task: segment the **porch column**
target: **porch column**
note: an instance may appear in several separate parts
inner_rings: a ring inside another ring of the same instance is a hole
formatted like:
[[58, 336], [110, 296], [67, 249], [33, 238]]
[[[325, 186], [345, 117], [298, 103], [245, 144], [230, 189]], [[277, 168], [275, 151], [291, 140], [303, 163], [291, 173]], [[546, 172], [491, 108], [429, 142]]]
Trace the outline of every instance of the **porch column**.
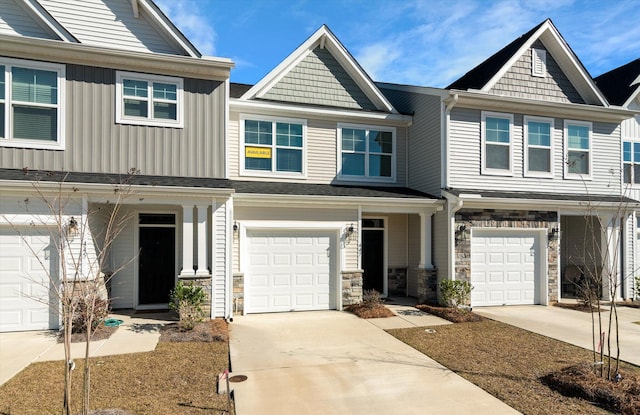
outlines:
[[182, 229], [183, 237], [183, 243], [182, 245], [183, 249], [182, 268], [180, 276], [194, 276], [193, 263], [193, 205], [183, 205], [183, 225]]
[[420, 213], [420, 259], [419, 268], [426, 269], [433, 269], [432, 258], [432, 244], [431, 240], [432, 228], [432, 219], [433, 213]]
[[[602, 218], [602, 222], [607, 227], [603, 227], [601, 236], [602, 236], [601, 244], [602, 266], [601, 276], [602, 282], [602, 297], [606, 300], [620, 300], [620, 294], [621, 283], [620, 274], [620, 230], [618, 224], [618, 218], [608, 216]], [[610, 297], [613, 289], [612, 284], [616, 286], [613, 298]]]
[[209, 272], [207, 268], [207, 215], [208, 205], [196, 205], [198, 221], [197, 226], [197, 268], [196, 275], [209, 275]]

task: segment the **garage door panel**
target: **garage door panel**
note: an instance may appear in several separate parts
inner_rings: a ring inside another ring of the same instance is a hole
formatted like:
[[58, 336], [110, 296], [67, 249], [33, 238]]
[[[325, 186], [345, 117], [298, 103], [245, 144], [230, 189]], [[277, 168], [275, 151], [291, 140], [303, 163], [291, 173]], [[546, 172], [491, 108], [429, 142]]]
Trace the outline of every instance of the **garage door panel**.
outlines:
[[515, 232], [495, 230], [486, 231], [480, 230], [473, 233], [471, 246], [471, 282], [474, 287], [472, 294], [472, 306], [490, 305], [517, 304], [533, 304], [538, 301], [536, 291], [539, 280], [538, 260], [540, 253], [538, 239], [540, 234], [529, 231]]
[[[332, 307], [331, 295], [334, 290], [331, 277], [333, 264], [328, 254], [335, 245], [332, 237], [324, 235], [320, 232], [306, 231], [263, 230], [247, 232], [249, 258], [258, 256], [267, 258], [261, 261], [249, 261], [249, 269], [245, 272], [246, 296], [245, 309], [247, 313], [327, 309]], [[253, 244], [254, 240], [267, 241], [267, 244]], [[258, 278], [262, 279], [259, 285], [252, 282]]]

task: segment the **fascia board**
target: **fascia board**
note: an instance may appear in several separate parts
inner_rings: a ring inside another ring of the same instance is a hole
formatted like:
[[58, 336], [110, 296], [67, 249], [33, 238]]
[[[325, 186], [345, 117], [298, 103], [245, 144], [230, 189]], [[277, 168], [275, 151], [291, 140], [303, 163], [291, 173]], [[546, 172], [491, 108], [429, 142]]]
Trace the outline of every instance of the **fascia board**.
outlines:
[[229, 78], [230, 71], [234, 64], [230, 59], [209, 57], [201, 58], [113, 49], [77, 44], [66, 43], [54, 40], [27, 38], [6, 35], [0, 35], [0, 52], [6, 56], [28, 59], [35, 59], [53, 62], [68, 63], [141, 72], [148, 72], [167, 75], [224, 81]]
[[593, 121], [614, 122], [618, 122], [633, 117], [635, 112], [621, 107], [604, 107], [582, 104], [542, 101], [513, 97], [501, 96], [480, 92], [456, 90], [450, 92], [458, 95], [458, 102], [456, 106], [486, 110], [491, 110], [515, 113], [522, 113], [530, 115], [549, 116], [580, 119]]
[[[623, 105], [624, 108], [629, 108], [635, 99], [636, 100], [639, 96], [640, 98], [640, 84], [636, 89], [630, 96], [626, 102]], [[633, 82], [632, 85], [636, 83], [640, 82], [640, 77]]]
[[590, 207], [594, 207], [606, 209], [618, 209], [622, 203], [631, 208], [636, 207], [640, 207], [640, 203], [637, 204], [625, 201], [615, 202], [589, 201], [556, 200], [550, 199], [524, 199], [502, 198], [474, 198], [460, 198], [465, 208], [502, 209], [507, 207], [517, 209], [523, 209], [530, 210], [532, 206], [543, 207], [547, 209], [584, 209]]
[[28, 11], [31, 15], [52, 32], [64, 42], [73, 43], [79, 43], [79, 41], [63, 26], [44, 9], [40, 4], [33, 0], [22, 0], [23, 8]]
[[264, 115], [283, 115], [309, 117], [329, 117], [339, 120], [352, 120], [360, 123], [369, 122], [385, 122], [397, 126], [408, 126], [412, 124], [412, 116], [399, 114], [393, 114], [382, 112], [368, 112], [349, 110], [312, 107], [305, 107], [298, 104], [284, 104], [259, 101], [246, 101], [238, 99], [230, 99], [230, 105], [231, 109], [238, 112], [247, 111]]
[[171, 38], [190, 56], [198, 58], [201, 57], [200, 52], [189, 42], [187, 38], [174, 27], [172, 23], [170, 23], [164, 15], [160, 13], [146, 0], [132, 0], [137, 2], [147, 14], [152, 17], [154, 22]]
[[255, 205], [264, 206], [267, 204], [280, 204], [288, 206], [296, 205], [333, 206], [350, 206], [359, 205], [386, 206], [393, 208], [405, 207], [405, 209], [414, 208], [418, 208], [422, 210], [426, 208], [432, 208], [438, 210], [443, 207], [444, 201], [437, 199], [402, 198], [382, 197], [331, 196], [321, 195], [283, 195], [235, 193], [233, 196], [235, 206]]

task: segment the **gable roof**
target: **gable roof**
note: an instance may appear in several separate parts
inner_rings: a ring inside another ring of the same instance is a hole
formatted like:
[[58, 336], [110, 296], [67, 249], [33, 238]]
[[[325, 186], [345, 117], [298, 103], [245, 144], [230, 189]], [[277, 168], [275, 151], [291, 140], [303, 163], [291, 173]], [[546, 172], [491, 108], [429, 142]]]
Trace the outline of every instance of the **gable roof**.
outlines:
[[239, 100], [250, 100], [264, 97], [274, 86], [288, 74], [305, 58], [318, 48], [328, 51], [357, 86], [378, 110], [395, 114], [397, 111], [380, 91], [364, 70], [330, 30], [324, 24], [293, 52], [261, 80], [242, 95]]
[[558, 31], [550, 19], [547, 19], [516, 39], [445, 88], [448, 89], [489, 91], [523, 54], [532, 46], [535, 41], [540, 40], [556, 61], [567, 77], [586, 103], [596, 105], [607, 106], [608, 104], [602, 92], [598, 90], [595, 83], [584, 66]]
[[600, 89], [606, 96], [609, 102], [615, 105], [627, 107], [634, 99], [640, 95], [640, 59], [636, 59], [628, 63], [605, 73], [595, 78], [596, 83]]
[[6, 34], [30, 37], [130, 51], [151, 52], [182, 56], [201, 57], [202, 55], [151, 0], [84, 0], [75, 2], [55, 0], [0, 0], [0, 29], [4, 28]]

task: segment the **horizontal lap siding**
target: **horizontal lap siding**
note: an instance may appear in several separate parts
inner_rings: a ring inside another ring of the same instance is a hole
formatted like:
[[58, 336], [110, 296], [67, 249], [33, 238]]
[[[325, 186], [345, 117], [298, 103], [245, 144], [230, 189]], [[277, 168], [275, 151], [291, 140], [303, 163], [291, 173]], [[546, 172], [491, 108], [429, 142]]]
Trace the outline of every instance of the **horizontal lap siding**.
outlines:
[[63, 107], [65, 112], [66, 143], [64, 151], [11, 148], [6, 147], [0, 148], [0, 159], [4, 167], [108, 173], [125, 173], [131, 168], [139, 169], [142, 174], [196, 177], [224, 177], [224, 85], [216, 81], [184, 79], [184, 128], [173, 128], [115, 124], [115, 70], [67, 64], [66, 102]]
[[533, 178], [524, 176], [524, 149], [523, 114], [514, 114], [513, 139], [513, 176], [508, 177], [495, 175], [481, 174], [481, 110], [454, 107], [451, 118], [450, 130], [450, 188], [509, 191], [550, 192], [562, 192], [580, 194], [588, 193], [596, 195], [616, 195], [620, 188], [620, 129], [616, 124], [597, 122], [592, 122], [592, 179], [583, 181], [579, 179], [564, 179], [564, 120], [555, 118], [553, 139], [554, 151], [553, 160], [554, 178]]
[[407, 254], [408, 255], [407, 235], [408, 223], [408, 215], [394, 214], [388, 216], [387, 230], [388, 232], [387, 244], [388, 250], [388, 267], [391, 268], [406, 267], [408, 262]]
[[408, 295], [418, 297], [417, 286], [417, 269], [419, 265], [420, 259], [420, 219], [419, 215], [408, 215], [408, 256], [407, 273]]
[[7, 35], [12, 35], [25, 36], [37, 38], [54, 39], [58, 37], [53, 35], [36, 23], [34, 19], [30, 17], [24, 9], [18, 5], [17, 0], [0, 0], [0, 10], [2, 10], [0, 18], [0, 33]]
[[223, 200], [217, 200], [214, 205], [213, 218], [213, 245], [214, 259], [212, 280], [213, 311], [213, 317], [225, 317], [226, 302], [228, 298], [226, 280], [232, 276], [227, 276], [227, 263], [228, 259], [227, 244], [227, 225], [228, 203]]

